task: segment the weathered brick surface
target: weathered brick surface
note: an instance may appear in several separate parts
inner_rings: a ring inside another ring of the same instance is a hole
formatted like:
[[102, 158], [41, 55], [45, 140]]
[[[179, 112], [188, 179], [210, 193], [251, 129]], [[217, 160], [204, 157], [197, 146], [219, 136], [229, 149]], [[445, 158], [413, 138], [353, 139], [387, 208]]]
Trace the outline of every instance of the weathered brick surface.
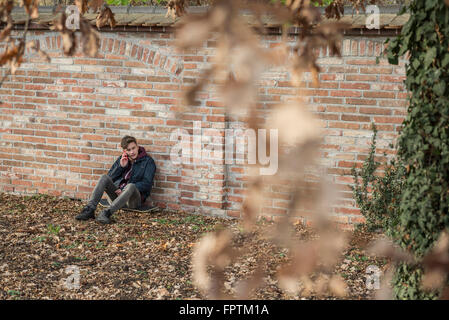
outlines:
[[[57, 33], [33, 31], [28, 38], [39, 41], [40, 47], [52, 57], [51, 63], [45, 63], [39, 56], [29, 53], [15, 76], [8, 76], [0, 90], [0, 174], [0, 190], [13, 193], [33, 193], [38, 192], [87, 199], [99, 177], [107, 171], [120, 152], [119, 145], [121, 137], [127, 134], [135, 136], [156, 161], [158, 168], [151, 199], [156, 205], [167, 208], [238, 217], [248, 181], [248, 173], [244, 165], [234, 162], [225, 164], [224, 142], [226, 129], [244, 129], [240, 122], [226, 115], [225, 108], [213, 85], [198, 95], [199, 106], [185, 112], [177, 118], [182, 90], [194, 84], [213, 56], [216, 43], [211, 40], [198, 50], [178, 52], [173, 49], [174, 34], [170, 32], [102, 32], [100, 58], [88, 58], [79, 53], [72, 57], [63, 57], [60, 38]], [[321, 149], [321, 160], [336, 187], [338, 197], [332, 213], [336, 222], [347, 228], [363, 219], [355, 205], [349, 185], [353, 182], [349, 171], [353, 165], [360, 166], [367, 154], [372, 133], [370, 128], [371, 122], [376, 122], [379, 130], [378, 153], [392, 153], [389, 146], [396, 138], [406, 111], [406, 93], [402, 82], [405, 78], [404, 61], [398, 66], [390, 66], [384, 58], [376, 65], [376, 57], [381, 55], [384, 37], [346, 36], [342, 43], [343, 58], [330, 57], [322, 51], [319, 60], [322, 71], [320, 75], [321, 87], [313, 85], [310, 76], [306, 77], [302, 91], [310, 103], [310, 108], [319, 118], [324, 134]], [[258, 108], [265, 116], [274, 104], [291, 101], [298, 91], [291, 85], [289, 75], [283, 68], [265, 70], [260, 82]], [[262, 214], [274, 219], [287, 213], [290, 189], [287, 184], [266, 186]], [[193, 157], [189, 163], [175, 164], [170, 158], [170, 151], [182, 142], [172, 140], [177, 128], [191, 135], [181, 143], [192, 146], [191, 152], [183, 157]], [[267, 46], [273, 47], [280, 42], [280, 35], [262, 36]], [[309, 223], [306, 210], [298, 209], [296, 213], [300, 222]], [[201, 130], [194, 127], [194, 123], [201, 123]]]

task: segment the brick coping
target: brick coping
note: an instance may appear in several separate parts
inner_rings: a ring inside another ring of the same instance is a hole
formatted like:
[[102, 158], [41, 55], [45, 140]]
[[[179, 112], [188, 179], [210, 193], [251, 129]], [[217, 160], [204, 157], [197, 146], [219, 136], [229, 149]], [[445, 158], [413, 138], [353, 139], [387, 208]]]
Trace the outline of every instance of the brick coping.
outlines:
[[[177, 18], [165, 17], [166, 9], [160, 6], [137, 6], [133, 7], [119, 6], [114, 6], [110, 9], [116, 14], [117, 26], [112, 29], [108, 26], [99, 29], [100, 32], [173, 32], [181, 18]], [[368, 29], [365, 24], [367, 16], [362, 14], [358, 14], [352, 15], [352, 7], [345, 7], [345, 14], [340, 21], [350, 24], [350, 28], [344, 31], [344, 35], [359, 36], [391, 36], [399, 34], [402, 27], [408, 19], [409, 14], [398, 15], [401, 6], [379, 6], [380, 14], [380, 29]], [[29, 29], [34, 30], [48, 30], [52, 23], [55, 17], [53, 13], [54, 7], [39, 7], [40, 16], [37, 20], [30, 23]], [[15, 30], [23, 30], [25, 23], [26, 15], [23, 7], [15, 7], [12, 12]], [[268, 17], [264, 22], [266, 34], [273, 35], [282, 34], [282, 25]], [[191, 13], [201, 13], [207, 11], [207, 7], [190, 7], [186, 10]], [[95, 26], [96, 13], [87, 13], [83, 16]], [[300, 33], [300, 28], [292, 26], [288, 30], [289, 34], [294, 35]], [[251, 23], [251, 16], [242, 11], [242, 14], [248, 17], [249, 23]]]

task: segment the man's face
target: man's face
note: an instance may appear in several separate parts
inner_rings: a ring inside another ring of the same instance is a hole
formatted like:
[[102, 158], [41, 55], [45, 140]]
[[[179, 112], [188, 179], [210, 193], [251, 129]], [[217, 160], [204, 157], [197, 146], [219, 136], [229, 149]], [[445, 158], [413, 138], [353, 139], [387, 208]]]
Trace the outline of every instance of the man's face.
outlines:
[[137, 158], [138, 154], [138, 150], [139, 148], [137, 144], [133, 142], [131, 144], [130, 142], [125, 150], [128, 155], [128, 156], [131, 160], [135, 160]]

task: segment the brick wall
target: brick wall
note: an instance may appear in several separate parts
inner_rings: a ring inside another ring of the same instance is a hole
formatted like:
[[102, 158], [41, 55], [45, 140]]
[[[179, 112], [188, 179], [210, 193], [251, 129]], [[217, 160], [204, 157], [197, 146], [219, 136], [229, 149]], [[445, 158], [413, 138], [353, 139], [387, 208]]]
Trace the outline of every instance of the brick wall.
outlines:
[[[0, 89], [0, 175], [0, 191], [19, 194], [41, 193], [87, 199], [100, 176], [105, 173], [120, 154], [119, 142], [126, 133], [135, 136], [155, 160], [158, 168], [151, 199], [159, 207], [220, 215], [238, 216], [247, 181], [247, 172], [244, 165], [224, 163], [224, 154], [214, 154], [207, 147], [210, 142], [198, 140], [193, 125], [200, 123], [203, 134], [215, 136], [214, 145], [220, 148], [224, 146], [225, 129], [242, 127], [240, 122], [227, 116], [214, 85], [198, 95], [199, 106], [177, 117], [182, 89], [194, 84], [214, 52], [215, 42], [211, 39], [199, 50], [176, 52], [173, 47], [174, 33], [168, 28], [153, 29], [143, 32], [101, 32], [100, 58], [88, 58], [80, 54], [70, 57], [63, 56], [59, 34], [46, 31], [33, 31], [28, 38], [39, 41], [41, 48], [53, 58], [50, 64], [33, 53], [27, 53], [25, 61], [15, 76], [8, 76]], [[379, 129], [378, 154], [393, 153], [388, 146], [396, 138], [406, 111], [406, 94], [402, 82], [404, 78], [404, 61], [398, 66], [391, 66], [383, 59], [376, 65], [376, 57], [380, 56], [385, 35], [372, 36], [346, 35], [342, 44], [343, 58], [328, 57], [327, 52], [321, 52], [319, 62], [322, 69], [320, 76], [321, 86], [316, 88], [308, 78], [302, 90], [309, 99], [311, 110], [318, 115], [325, 134], [321, 150], [322, 160], [338, 189], [338, 199], [332, 211], [336, 221], [346, 227], [363, 220], [352, 198], [350, 169], [354, 164], [360, 165], [368, 153], [371, 134], [371, 122], [376, 123]], [[289, 75], [285, 70], [272, 68], [265, 71], [260, 83], [258, 107], [266, 112], [275, 104], [292, 99], [296, 92], [289, 81]], [[191, 163], [174, 164], [169, 157], [172, 148], [181, 144], [172, 137], [176, 129], [183, 129], [190, 134], [193, 154], [203, 149], [203, 162], [192, 159]], [[263, 214], [272, 217], [286, 214], [289, 197], [287, 185], [268, 186], [269, 196], [264, 203]], [[262, 37], [266, 46], [275, 46], [280, 40], [280, 35], [274, 32]]]

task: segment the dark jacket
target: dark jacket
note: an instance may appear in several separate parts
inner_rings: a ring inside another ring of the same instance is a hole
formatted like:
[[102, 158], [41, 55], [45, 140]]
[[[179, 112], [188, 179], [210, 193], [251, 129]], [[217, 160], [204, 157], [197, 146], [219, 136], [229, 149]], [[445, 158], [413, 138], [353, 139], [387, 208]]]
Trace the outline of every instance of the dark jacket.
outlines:
[[132, 165], [130, 159], [128, 162], [128, 166], [124, 168], [120, 166], [120, 161], [122, 156], [119, 156], [112, 166], [107, 174], [112, 178], [114, 185], [118, 188], [121, 183], [125, 177], [125, 173], [129, 170], [131, 170], [131, 175], [127, 183], [134, 183], [141, 195], [142, 201], [142, 205], [150, 194], [156, 169], [155, 161], [148, 155], [143, 147], [139, 145], [139, 150], [138, 157]]

